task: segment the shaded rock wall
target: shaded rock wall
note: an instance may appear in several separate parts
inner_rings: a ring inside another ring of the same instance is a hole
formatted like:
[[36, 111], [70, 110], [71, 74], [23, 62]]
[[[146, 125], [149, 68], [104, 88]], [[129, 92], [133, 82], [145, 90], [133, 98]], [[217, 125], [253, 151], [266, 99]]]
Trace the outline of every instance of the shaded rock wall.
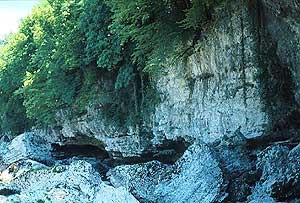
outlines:
[[276, 43], [275, 51], [281, 64], [283, 64], [291, 70], [295, 87], [295, 99], [300, 105], [300, 68], [299, 70], [300, 55], [300, 2], [296, 0], [285, 0], [281, 1], [273, 0], [263, 0], [263, 4], [265, 21], [265, 28], [274, 42]]

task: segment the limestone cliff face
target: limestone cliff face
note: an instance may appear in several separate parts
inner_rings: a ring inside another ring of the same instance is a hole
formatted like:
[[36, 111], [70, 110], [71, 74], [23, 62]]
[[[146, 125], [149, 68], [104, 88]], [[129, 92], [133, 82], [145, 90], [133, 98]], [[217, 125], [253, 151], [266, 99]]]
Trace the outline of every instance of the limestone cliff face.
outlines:
[[256, 29], [259, 29], [253, 23], [252, 17], [247, 7], [237, 2], [236, 6], [241, 8], [233, 8], [227, 11], [220, 11], [223, 19], [218, 21], [211, 30], [206, 33], [207, 38], [203, 38], [198, 47], [195, 48], [195, 53], [184, 62], [182, 62], [177, 65], [166, 70], [166, 75], [158, 79], [157, 86], [163, 96], [163, 102], [156, 108], [154, 129], [156, 141], [164, 138], [172, 139], [179, 137], [184, 137], [204, 140], [206, 142], [212, 142], [220, 138], [225, 135], [229, 135], [239, 130], [247, 137], [253, 137], [261, 135], [266, 131], [269, 124], [269, 116], [266, 110], [264, 100], [261, 96], [262, 85], [259, 76], [261, 69], [258, 58], [260, 50], [257, 49], [257, 42]]
[[[295, 109], [299, 98], [299, 71], [297, 65], [299, 61], [299, 17], [297, 13], [299, 6], [297, 1], [286, 1], [280, 3], [276, 1], [252, 1], [248, 4], [237, 1], [226, 8], [220, 8], [218, 12], [219, 20], [204, 33], [198, 45], [192, 49], [193, 54], [186, 59], [177, 61], [174, 65], [163, 69], [164, 73], [156, 79], [157, 87], [161, 100], [151, 118], [152, 122], [138, 128], [123, 129], [103, 121], [101, 117], [101, 110], [90, 109], [89, 113], [80, 119], [70, 121], [62, 119], [62, 135], [66, 137], [75, 137], [79, 134], [95, 138], [102, 141], [108, 151], [120, 153], [124, 156], [137, 156], [154, 145], [162, 144], [166, 140], [176, 140], [180, 138], [190, 142], [200, 140], [209, 143], [220, 139], [224, 136], [230, 136], [238, 131], [248, 138], [256, 137], [272, 132], [278, 121], [291, 110]], [[286, 13], [282, 14], [282, 9], [286, 8]]]
[[299, 38], [299, 2], [295, 1], [270, 1], [254, 2], [247, 5], [240, 3], [235, 3], [231, 9], [221, 12], [221, 18], [206, 35], [195, 49], [195, 53], [185, 61], [166, 70], [166, 75], [158, 79], [157, 86], [162, 95], [163, 102], [156, 108], [154, 126], [155, 141], [162, 139], [173, 139], [177, 137], [183, 137], [200, 139], [209, 142], [216, 140], [225, 135], [229, 135], [238, 130], [247, 138], [259, 136], [270, 131], [280, 117], [295, 107], [295, 100], [299, 103]]
[[[90, 161], [101, 173], [103, 179], [116, 188], [122, 188], [134, 195], [134, 202], [188, 202], [212, 203], [217, 202], [299, 202], [300, 168], [299, 156], [300, 114], [300, 4], [299, 0], [256, 0], [250, 1], [234, 1], [225, 8], [220, 7], [217, 11], [219, 17], [203, 35], [198, 44], [192, 48], [190, 56], [179, 60], [172, 65], [165, 68], [160, 76], [155, 78], [157, 91], [160, 95], [161, 101], [151, 116], [150, 122], [143, 125], [124, 128], [105, 121], [101, 115], [101, 108], [89, 108], [88, 113], [80, 118], [72, 120], [66, 119], [66, 113], [60, 113], [61, 129], [52, 129], [47, 137], [52, 137], [52, 150], [38, 150], [42, 155], [37, 156], [22, 152], [22, 157], [5, 155], [3, 161], [3, 167], [15, 162], [11, 158], [33, 159], [46, 162], [48, 160], [41, 160], [46, 152], [54, 155], [52, 162], [56, 162], [55, 157], [69, 159], [71, 155], [77, 155]], [[43, 146], [30, 144], [29, 146]], [[89, 152], [82, 152], [88, 148]], [[58, 164], [64, 164], [64, 160]]]

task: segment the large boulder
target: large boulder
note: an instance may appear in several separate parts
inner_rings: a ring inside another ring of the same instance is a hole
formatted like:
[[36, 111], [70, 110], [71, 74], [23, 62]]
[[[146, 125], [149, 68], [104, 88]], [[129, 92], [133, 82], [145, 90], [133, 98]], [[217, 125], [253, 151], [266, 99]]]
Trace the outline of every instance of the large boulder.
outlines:
[[49, 164], [53, 162], [53, 160], [51, 154], [51, 143], [50, 143], [43, 137], [39, 135], [32, 132], [26, 132], [14, 138], [7, 146], [2, 149], [3, 152], [2, 157], [2, 162], [8, 165], [23, 159], [30, 159], [38, 161], [44, 163]]
[[222, 172], [218, 165], [217, 161], [210, 149], [204, 144], [195, 144], [188, 148], [188, 149], [184, 154], [173, 166], [171, 165], [162, 164], [156, 161], [128, 166], [119, 166], [109, 172], [110, 182], [116, 187], [125, 187], [144, 202], [188, 203], [197, 202], [206, 202], [206, 203], [218, 201], [224, 197], [222, 192], [223, 186], [223, 181]]
[[163, 164], [157, 160], [149, 162], [131, 165], [124, 165], [116, 167], [108, 172], [109, 182], [115, 187], [124, 187], [131, 192], [135, 197], [143, 202], [157, 202], [157, 196], [154, 194], [158, 184], [163, 180], [170, 179], [174, 169], [172, 165]]

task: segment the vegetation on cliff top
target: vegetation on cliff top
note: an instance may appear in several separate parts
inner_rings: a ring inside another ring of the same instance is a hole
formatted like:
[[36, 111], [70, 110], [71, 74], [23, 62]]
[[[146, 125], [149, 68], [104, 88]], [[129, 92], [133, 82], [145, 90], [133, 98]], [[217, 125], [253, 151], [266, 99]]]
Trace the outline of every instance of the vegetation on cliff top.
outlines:
[[5, 41], [1, 41], [0, 64], [0, 99], [1, 131], [17, 133], [24, 131], [34, 125], [47, 125], [55, 122], [55, 113], [60, 109], [69, 109], [77, 115], [84, 112], [91, 101], [101, 107], [108, 118], [127, 124], [139, 123], [142, 117], [155, 103], [155, 92], [151, 82], [154, 75], [160, 72], [161, 65], [187, 44], [199, 39], [203, 24], [211, 21], [214, 7], [225, 1], [223, 0], [163, 0], [159, 1], [143, 0], [43, 0], [32, 12], [30, 16], [23, 20], [18, 32], [8, 37]]

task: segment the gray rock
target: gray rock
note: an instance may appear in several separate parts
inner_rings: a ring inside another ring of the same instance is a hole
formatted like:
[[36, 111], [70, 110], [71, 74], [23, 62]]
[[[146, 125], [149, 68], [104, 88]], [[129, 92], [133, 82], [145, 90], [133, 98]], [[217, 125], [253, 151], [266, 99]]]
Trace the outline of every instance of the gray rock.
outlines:
[[47, 140], [37, 134], [35, 134], [31, 132], [27, 132], [20, 135], [13, 139], [9, 145], [5, 148], [5, 152], [3, 156], [2, 155], [2, 160], [4, 163], [9, 165], [20, 160], [25, 159], [30, 159], [38, 161], [45, 163], [50, 163], [52, 162], [51, 151], [51, 143], [47, 142]]
[[0, 184], [0, 196], [8, 196], [18, 194], [20, 194], [20, 189], [18, 187], [5, 184], [1, 183]]
[[280, 202], [287, 201], [300, 197], [300, 161], [299, 156], [300, 152], [300, 148], [296, 147], [290, 151], [287, 147], [280, 145], [275, 145], [270, 147], [269, 147], [260, 153], [258, 157], [257, 170], [262, 170], [262, 175], [260, 179], [255, 186], [252, 191], [252, 195], [250, 196], [250, 200], [260, 200], [266, 198], [272, 199]]
[[21, 160], [8, 165], [8, 167], [0, 173], [0, 181], [4, 183], [11, 183], [12, 181], [25, 173], [38, 170], [44, 169], [48, 169], [50, 167], [45, 166], [45, 165], [35, 161], [26, 159], [28, 160]]
[[256, 46], [256, 42], [255, 29], [252, 25], [251, 13], [241, 4], [232, 9], [228, 4], [229, 10], [220, 15], [223, 17], [207, 34], [208, 38], [200, 42], [194, 54], [187, 58], [187, 62], [179, 62], [177, 66], [166, 68], [165, 73], [157, 79], [157, 89], [163, 97], [162, 103], [159, 104], [155, 113], [155, 124], [153, 128], [155, 135], [154, 141], [159, 143], [164, 139], [173, 139], [177, 137], [191, 137], [203, 140], [206, 142], [212, 142], [220, 138], [225, 135], [230, 135], [240, 128], [241, 133], [247, 137], [253, 137], [258, 136], [268, 130], [269, 118], [265, 108], [264, 100], [261, 96], [260, 78], [257, 76], [260, 71], [260, 66], [257, 57], [259, 53]]
[[221, 191], [223, 186], [222, 172], [218, 165], [218, 163], [209, 148], [204, 144], [191, 146], [175, 164], [174, 166], [162, 164], [156, 161], [147, 163], [128, 166], [119, 166], [112, 170], [108, 173], [111, 183], [116, 187], [122, 186], [127, 188], [140, 199], [144, 202], [162, 202], [171, 203], [175, 202], [180, 203], [205, 202], [207, 203], [216, 201], [224, 195]]
[[92, 107], [88, 107], [88, 113], [80, 118], [72, 120], [71, 121], [66, 118], [68, 113], [67, 111], [62, 111], [57, 115], [58, 121], [62, 126], [62, 130], [57, 134], [61, 134], [65, 140], [69, 140], [78, 137], [82, 135], [90, 137], [91, 141], [97, 140], [101, 142], [101, 145], [114, 156], [131, 157], [140, 156], [144, 150], [148, 149], [151, 144], [151, 133], [143, 135], [143, 139], [141, 139], [139, 132], [139, 127], [129, 127], [128, 129], [118, 126], [113, 123], [108, 123], [103, 116], [100, 109], [96, 109]]
[[178, 161], [176, 164], [175, 172], [171, 176], [170, 180], [164, 180], [159, 183], [156, 189], [154, 194], [158, 196], [158, 202], [164, 202], [169, 203], [176, 202], [180, 203], [205, 202], [213, 202], [218, 200], [222, 194], [222, 187], [223, 181], [222, 172], [218, 165], [218, 163], [216, 159], [213, 155], [210, 149], [204, 144], [191, 146]]
[[[216, 15], [219, 19], [212, 28], [206, 29], [205, 36], [193, 50], [193, 54], [185, 59], [180, 59], [174, 63], [165, 65], [163, 73], [154, 78], [157, 85], [157, 90], [161, 97], [161, 101], [151, 116], [151, 122], [145, 123], [141, 126], [131, 126], [127, 128], [118, 126], [113, 123], [107, 123], [101, 112], [101, 105], [92, 105], [87, 108], [88, 113], [82, 117], [71, 120], [67, 118], [68, 113], [64, 111], [58, 113], [58, 121], [62, 127], [61, 134], [67, 139], [84, 135], [101, 141], [106, 150], [116, 157], [134, 157], [141, 156], [144, 151], [151, 151], [154, 145], [160, 145], [166, 140], [175, 140], [182, 138], [187, 141], [201, 140], [207, 143], [211, 143], [221, 139], [225, 135], [230, 137], [237, 129], [247, 138], [256, 137], [268, 132], [272, 129], [273, 121], [279, 118], [296, 104], [295, 100], [299, 97], [299, 61], [299, 5], [297, 0], [285, 0], [281, 2], [273, 0], [264, 0], [262, 5], [256, 5], [254, 1], [248, 5], [240, 1], [235, 1], [226, 5], [227, 9], [218, 9]], [[281, 7], [288, 8], [288, 16], [279, 15]], [[270, 56], [261, 55], [263, 50], [270, 53]], [[288, 93], [293, 95], [284, 95]]]
[[173, 168], [171, 165], [163, 164], [157, 161], [153, 161], [151, 162], [143, 163], [132, 165], [125, 165], [116, 167], [108, 172], [107, 175], [111, 184], [115, 187], [124, 187], [132, 193], [137, 198], [143, 202], [157, 202], [157, 197], [154, 193], [157, 186], [162, 180], [170, 179], [173, 172]]
[[10, 184], [18, 186], [20, 189], [19, 194], [12, 194], [8, 197], [0, 196], [0, 201], [28, 203], [41, 201], [46, 202], [73, 202], [77, 203], [88, 202], [100, 203], [98, 202], [109, 203], [113, 202], [118, 203], [139, 203], [136, 199], [123, 188], [114, 188], [102, 182], [100, 176], [89, 163], [82, 161], [74, 161], [67, 168], [65, 171], [57, 170], [57, 167], [52, 169], [48, 168], [36, 168], [28, 171], [24, 170], [20, 175], [12, 180]]

